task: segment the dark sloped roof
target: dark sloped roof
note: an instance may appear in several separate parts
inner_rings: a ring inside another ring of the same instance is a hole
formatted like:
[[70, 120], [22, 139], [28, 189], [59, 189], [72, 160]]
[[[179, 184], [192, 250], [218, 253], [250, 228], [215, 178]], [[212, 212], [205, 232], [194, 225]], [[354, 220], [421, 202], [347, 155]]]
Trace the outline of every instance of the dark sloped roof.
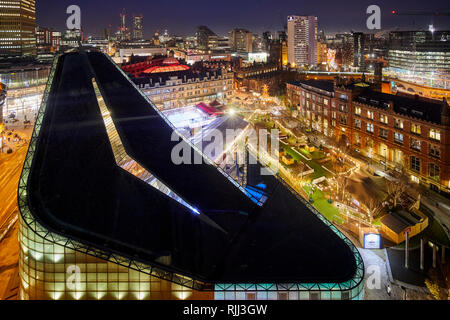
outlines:
[[[70, 53], [62, 56], [58, 64], [28, 181], [28, 200], [32, 213], [41, 224], [50, 230], [81, 242], [87, 242], [106, 252], [115, 252], [127, 257], [196, 279], [211, 282], [277, 282], [343, 282], [352, 278], [356, 271], [356, 260], [350, 248], [301, 201], [273, 176], [261, 175], [260, 164], [249, 165], [249, 184], [257, 185], [264, 184], [269, 197], [262, 207], [257, 206], [214, 167], [208, 164], [175, 166], [170, 159], [170, 152], [176, 142], [171, 141], [172, 129], [159, 115], [155, 108], [140, 94], [107, 57], [99, 53], [78, 54]], [[227, 234], [208, 224], [184, 206], [123, 170], [116, 165], [91, 81], [90, 62], [95, 72], [97, 81], [104, 95], [105, 101], [128, 154], [183, 198], [198, 206], [200, 212], [217, 222]], [[158, 263], [165, 256], [169, 264]], [[192, 157], [199, 156], [192, 149]]]
[[427, 99], [426, 100], [418, 97], [411, 96], [409, 97], [401, 95], [393, 95], [370, 90], [364, 90], [356, 99], [356, 101], [383, 109], [388, 109], [388, 104], [391, 100], [394, 105], [394, 111], [399, 114], [439, 124], [441, 123], [441, 116], [443, 105], [443, 101], [434, 101]]
[[334, 85], [333, 81], [323, 80], [316, 80], [310, 79], [312, 80], [303, 80], [288, 82], [291, 84], [297, 86], [304, 85], [316, 88], [322, 90], [332, 93], [334, 92]]

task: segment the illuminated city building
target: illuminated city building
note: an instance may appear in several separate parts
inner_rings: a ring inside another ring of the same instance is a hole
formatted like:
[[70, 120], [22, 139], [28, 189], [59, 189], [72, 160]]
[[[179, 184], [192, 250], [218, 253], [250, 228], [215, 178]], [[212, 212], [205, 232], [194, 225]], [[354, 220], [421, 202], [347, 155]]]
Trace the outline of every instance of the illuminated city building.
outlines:
[[[106, 55], [96, 52], [79, 53], [73, 52], [58, 57], [53, 66], [21, 176], [18, 195], [19, 207], [19, 269], [20, 281], [19, 296], [23, 299], [181, 299], [256, 300], [361, 299], [364, 293], [364, 265], [358, 250], [340, 231], [275, 175], [261, 175], [262, 164], [249, 162], [245, 184], [239, 184], [186, 139], [174, 141], [181, 134], [167, 119]], [[174, 164], [171, 153], [180, 143], [189, 150], [189, 160], [202, 159], [198, 164]], [[65, 161], [60, 161], [61, 151], [65, 156]], [[80, 121], [88, 125], [79, 126]]]
[[141, 15], [135, 15], [133, 18], [133, 39], [136, 40], [141, 40], [144, 38], [143, 29], [143, 16]]
[[354, 43], [353, 47], [354, 51], [353, 57], [354, 59], [353, 66], [359, 70], [364, 72], [365, 68], [365, 34], [360, 32], [355, 32], [357, 33], [353, 33], [353, 37]]
[[61, 44], [61, 40], [62, 36], [60, 32], [50, 29], [37, 26], [36, 29], [36, 37], [37, 53], [53, 53], [59, 51]]
[[0, 0], [0, 14], [1, 18], [0, 31], [0, 56], [5, 57], [17, 57], [36, 56], [36, 43], [35, 30], [36, 26], [35, 7], [35, 0]]
[[199, 49], [203, 49], [206, 50], [215, 47], [217, 44], [218, 36], [206, 26], [198, 26], [196, 32], [197, 46]]
[[234, 74], [226, 69], [208, 70], [208, 69], [197, 72], [190, 70], [186, 70], [176, 71], [177, 68], [184, 68], [187, 66], [179, 65], [173, 65], [171, 66], [158, 66], [152, 67], [143, 72], [139, 77], [133, 79], [134, 83], [144, 92], [155, 105], [162, 109], [168, 109], [182, 107], [194, 104], [203, 101], [212, 101], [216, 100], [225, 101], [233, 96], [233, 90]]
[[433, 88], [450, 89], [450, 31], [396, 31], [390, 33], [388, 57], [389, 68], [384, 71], [386, 75], [406, 81]]
[[293, 67], [305, 65], [316, 65], [317, 57], [317, 31], [318, 19], [314, 16], [297, 16], [293, 15], [287, 17], [288, 37], [288, 62]]
[[251, 32], [247, 30], [243, 29], [234, 29], [228, 33], [228, 35], [230, 50], [245, 53], [249, 53], [253, 52], [253, 36]]
[[340, 80], [334, 82], [321, 80], [306, 80], [291, 83], [287, 85], [287, 94], [292, 104], [298, 107], [300, 120], [313, 130], [328, 137], [335, 139], [340, 146], [348, 147], [370, 159], [388, 167], [406, 173], [412, 181], [425, 185], [431, 189], [444, 193], [450, 193], [450, 111], [446, 101], [432, 100], [409, 95], [395, 95], [378, 92], [372, 85], [362, 82], [351, 82]]

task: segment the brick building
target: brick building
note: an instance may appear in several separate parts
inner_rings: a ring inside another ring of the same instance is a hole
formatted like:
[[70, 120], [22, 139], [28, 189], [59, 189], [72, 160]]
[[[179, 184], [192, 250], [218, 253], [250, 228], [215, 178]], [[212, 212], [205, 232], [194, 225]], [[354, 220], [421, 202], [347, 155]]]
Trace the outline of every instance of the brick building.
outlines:
[[287, 84], [287, 99], [294, 105], [298, 107], [300, 120], [314, 131], [336, 140], [340, 145], [349, 147], [353, 150], [392, 169], [400, 170], [407, 173], [411, 181], [425, 185], [434, 190], [450, 194], [450, 111], [446, 101], [432, 100], [409, 95], [394, 95], [378, 92], [374, 85], [363, 82], [348, 82], [338, 79], [333, 82], [329, 81], [311, 80], [292, 82]]

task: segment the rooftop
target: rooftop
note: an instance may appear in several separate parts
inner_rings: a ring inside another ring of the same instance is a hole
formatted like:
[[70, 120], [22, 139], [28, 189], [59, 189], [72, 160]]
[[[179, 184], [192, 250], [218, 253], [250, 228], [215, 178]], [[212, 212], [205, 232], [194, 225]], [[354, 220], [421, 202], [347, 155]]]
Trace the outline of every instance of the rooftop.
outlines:
[[[256, 189], [263, 185], [268, 198], [261, 207], [214, 166], [206, 163], [194, 165], [187, 164], [175, 165], [170, 157], [173, 149], [180, 141], [173, 141], [174, 130], [155, 107], [147, 100], [105, 55], [95, 52], [83, 53], [68, 53], [59, 58], [39, 134], [27, 184], [27, 202], [32, 214], [46, 229], [81, 243], [87, 243], [104, 252], [112, 252], [149, 265], [155, 265], [168, 272], [173, 272], [211, 283], [288, 283], [339, 283], [349, 281], [358, 271], [354, 250], [311, 209], [274, 176], [261, 175], [260, 164], [249, 165], [249, 183]], [[117, 166], [93, 86], [94, 76], [126, 153], [144, 168], [178, 195], [198, 209], [199, 215], [165, 194]], [[181, 142], [190, 150], [192, 162], [201, 155], [188, 142]], [[206, 221], [212, 220], [220, 229]]]

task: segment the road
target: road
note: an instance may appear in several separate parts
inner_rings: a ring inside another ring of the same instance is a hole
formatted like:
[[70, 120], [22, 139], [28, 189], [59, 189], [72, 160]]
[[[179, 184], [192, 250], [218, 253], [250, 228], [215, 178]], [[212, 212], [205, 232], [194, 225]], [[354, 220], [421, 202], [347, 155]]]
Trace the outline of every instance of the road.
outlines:
[[6, 230], [4, 226], [9, 225], [10, 220], [18, 214], [17, 195], [17, 189], [23, 164], [27, 150], [27, 145], [24, 145], [11, 154], [0, 154], [0, 230], [0, 234], [5, 236], [0, 242], [0, 300], [5, 299], [14, 299], [17, 292], [17, 284], [11, 284], [17, 282], [18, 255], [19, 251], [17, 228], [17, 222], [13, 224], [11, 229], [5, 233]]

